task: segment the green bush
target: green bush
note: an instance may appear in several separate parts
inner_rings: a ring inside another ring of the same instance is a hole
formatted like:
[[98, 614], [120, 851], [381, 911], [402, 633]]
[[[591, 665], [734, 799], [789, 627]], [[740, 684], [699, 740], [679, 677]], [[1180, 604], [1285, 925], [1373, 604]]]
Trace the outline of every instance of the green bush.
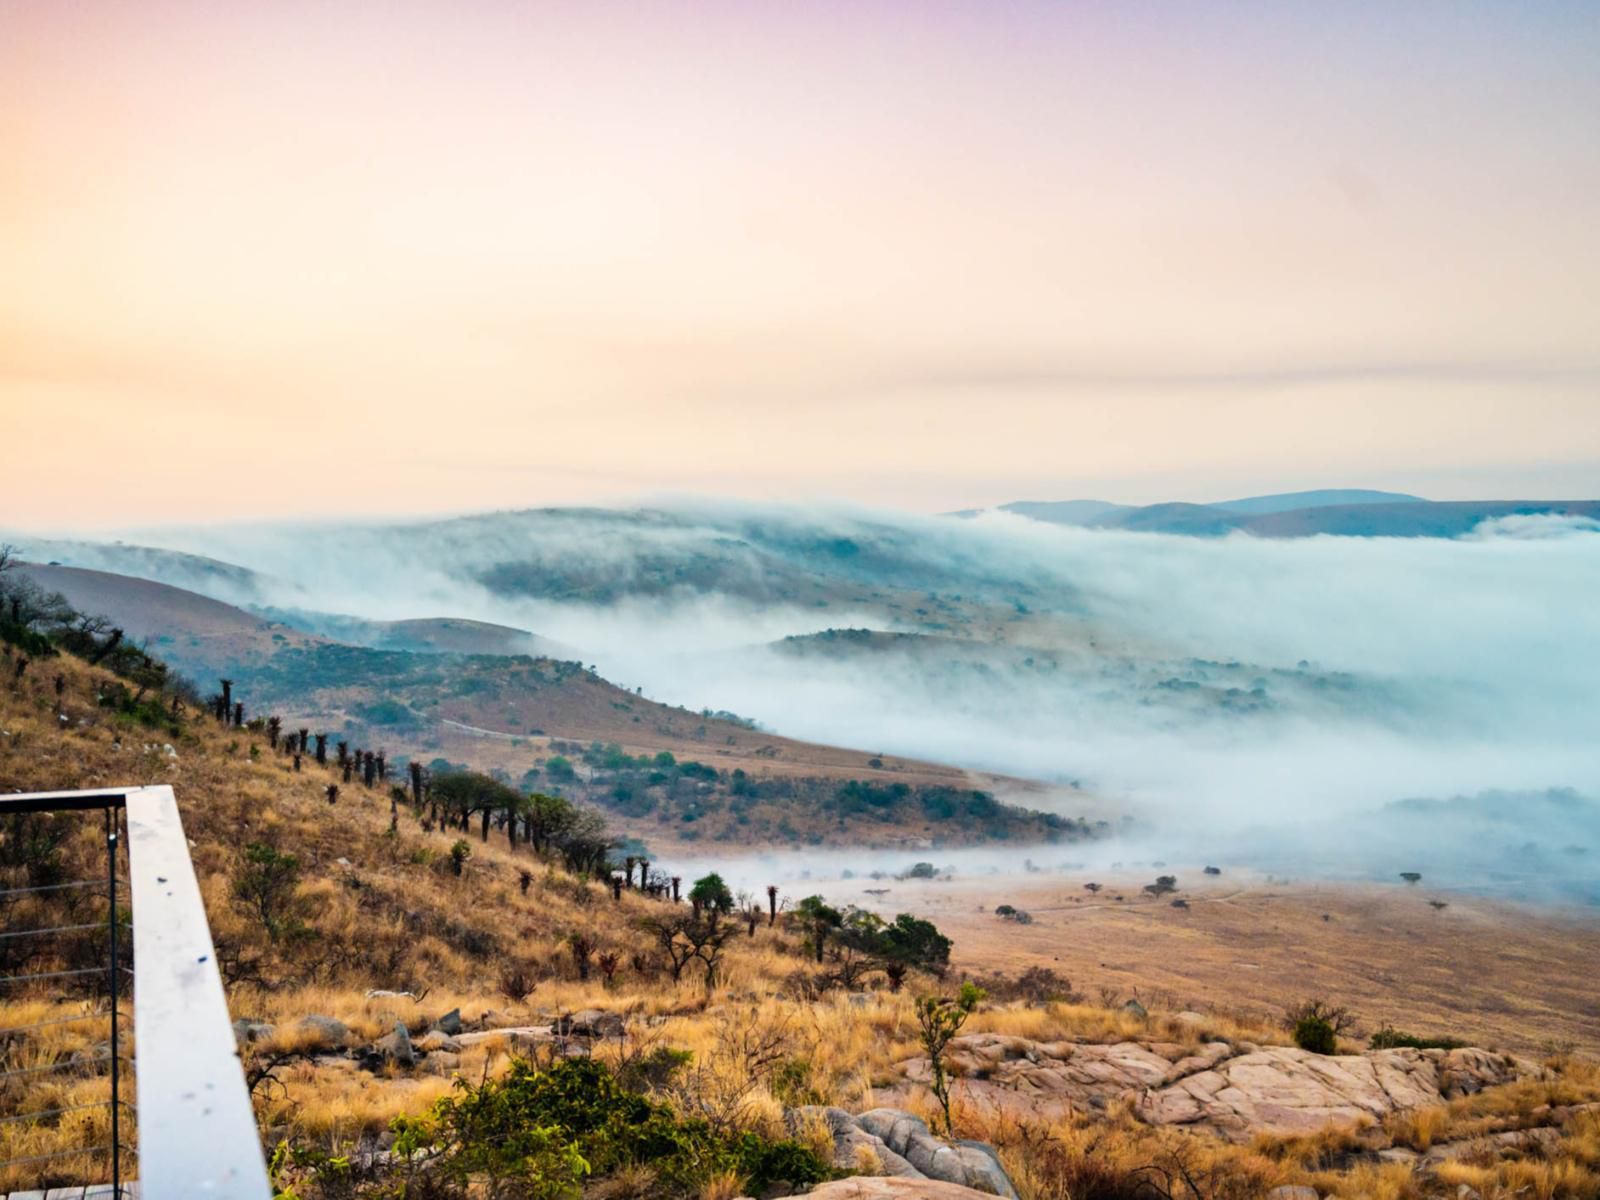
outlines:
[[567, 1059], [542, 1070], [525, 1061], [514, 1061], [505, 1076], [475, 1085], [458, 1079], [456, 1092], [437, 1101], [424, 1117], [397, 1119], [395, 1153], [402, 1161], [421, 1155], [444, 1182], [463, 1189], [473, 1180], [535, 1189], [519, 1193], [547, 1200], [579, 1195], [584, 1177], [600, 1178], [630, 1167], [647, 1167], [655, 1177], [655, 1196], [691, 1196], [713, 1176], [730, 1171], [744, 1177], [746, 1190], [759, 1193], [780, 1180], [802, 1187], [833, 1177], [828, 1165], [806, 1146], [791, 1140], [771, 1141], [753, 1133], [721, 1134], [703, 1120], [679, 1118], [670, 1107], [627, 1089], [605, 1064], [592, 1059]]
[[1293, 1038], [1298, 1047], [1309, 1052], [1324, 1055], [1333, 1055], [1337, 1048], [1337, 1038], [1333, 1025], [1319, 1017], [1307, 1016], [1298, 1020], [1293, 1029]]
[[1451, 1050], [1464, 1047], [1468, 1043], [1451, 1037], [1426, 1038], [1404, 1033], [1386, 1024], [1372, 1035], [1369, 1042], [1371, 1049], [1384, 1049], [1403, 1048]]

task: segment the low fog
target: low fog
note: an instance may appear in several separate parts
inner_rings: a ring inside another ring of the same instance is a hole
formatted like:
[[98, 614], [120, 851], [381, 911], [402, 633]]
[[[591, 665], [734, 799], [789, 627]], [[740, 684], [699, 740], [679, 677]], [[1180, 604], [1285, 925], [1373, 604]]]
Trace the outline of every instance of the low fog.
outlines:
[[[1405, 836], [1463, 882], [1482, 882], [1482, 859], [1534, 843], [1563, 877], [1593, 882], [1600, 849], [1593, 805], [1518, 802], [1560, 788], [1600, 796], [1600, 527], [1591, 521], [1537, 517], [1488, 522], [1463, 539], [1204, 539], [1054, 527], [1002, 512], [965, 520], [833, 508], [801, 510], [684, 503], [653, 511], [532, 511], [420, 524], [172, 529], [125, 535], [125, 541], [210, 557], [257, 572], [251, 577], [167, 561], [155, 577], [237, 603], [388, 619], [454, 615], [516, 626], [573, 647], [608, 679], [674, 705], [730, 710], [786, 735], [1066, 784], [1131, 817], [1130, 834], [1153, 855], [1283, 860], [1287, 869], [1362, 875], [1393, 853], [1384, 839]], [[122, 548], [23, 542], [34, 556], [152, 575]], [[1395, 801], [1479, 796], [1501, 793], [1496, 819], [1465, 801], [1399, 821]], [[833, 628], [923, 634], [896, 640], [780, 640]]]

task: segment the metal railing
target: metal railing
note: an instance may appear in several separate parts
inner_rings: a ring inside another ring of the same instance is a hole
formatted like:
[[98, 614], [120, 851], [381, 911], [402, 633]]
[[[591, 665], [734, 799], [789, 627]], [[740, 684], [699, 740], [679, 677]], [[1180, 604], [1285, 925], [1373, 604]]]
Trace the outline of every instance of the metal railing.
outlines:
[[[82, 1004], [86, 1010], [0, 1028], [0, 1088], [50, 1078], [82, 1079], [102, 1073], [109, 1086], [109, 1098], [24, 1106], [16, 1114], [0, 1110], [0, 1124], [60, 1129], [61, 1118], [104, 1108], [110, 1134], [102, 1141], [0, 1160], [0, 1169], [47, 1165], [65, 1159], [104, 1158], [112, 1196], [123, 1197], [128, 1159], [137, 1160], [138, 1195], [145, 1200], [203, 1196], [226, 1200], [265, 1200], [271, 1193], [209, 929], [172, 788], [161, 786], [102, 791], [0, 795], [0, 819], [46, 813], [103, 812], [106, 877], [0, 889], [0, 947], [48, 944], [50, 939], [79, 938], [77, 958], [10, 954], [0, 958], [5, 965], [40, 965], [49, 969], [0, 972], [0, 1002], [30, 993], [50, 1004]], [[35, 1063], [18, 1049], [65, 1027], [104, 1021], [108, 1030], [106, 1049]], [[12, 928], [9, 914], [18, 904], [35, 917], [56, 897], [72, 897], [66, 919]], [[105, 931], [105, 961], [82, 967], [83, 939], [92, 939]], [[84, 919], [82, 895], [99, 895], [106, 912], [93, 920]], [[125, 1054], [128, 982], [132, 984], [132, 1055]], [[136, 1103], [122, 1096], [128, 1067], [134, 1068]], [[137, 1126], [137, 1145], [126, 1138], [128, 1117]], [[131, 907], [131, 946], [127, 945], [125, 915]]]

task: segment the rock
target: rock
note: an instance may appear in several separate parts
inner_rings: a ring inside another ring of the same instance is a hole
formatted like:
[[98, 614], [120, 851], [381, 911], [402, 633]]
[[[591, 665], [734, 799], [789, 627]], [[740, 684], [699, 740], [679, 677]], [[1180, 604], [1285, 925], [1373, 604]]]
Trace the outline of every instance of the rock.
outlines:
[[415, 1051], [405, 1024], [397, 1022], [393, 1033], [389, 1034], [375, 1042], [370, 1048], [370, 1052], [383, 1062], [393, 1062], [401, 1066], [410, 1067], [414, 1066], [416, 1061]]
[[554, 1033], [566, 1036], [592, 1038], [606, 1038], [620, 1036], [624, 1029], [624, 1020], [620, 1015], [602, 1010], [588, 1009], [557, 1019], [553, 1026]]
[[1315, 1188], [1304, 1185], [1284, 1185], [1273, 1188], [1266, 1193], [1266, 1200], [1320, 1200], [1319, 1194]]
[[[1175, 1043], [1128, 1042], [1108, 1044], [1050, 1043], [996, 1034], [971, 1034], [952, 1039], [946, 1054], [956, 1096], [989, 1109], [1017, 1114], [1054, 1116], [1107, 1108], [1113, 1101], [1127, 1100], [1148, 1124], [1189, 1126], [1242, 1142], [1259, 1133], [1289, 1134], [1310, 1132], [1331, 1124], [1357, 1124], [1398, 1111], [1438, 1104], [1479, 1089], [1539, 1075], [1536, 1064], [1478, 1050], [1444, 1052], [1401, 1049], [1322, 1057], [1296, 1048], [1210, 1042], [1193, 1052]], [[926, 1057], [896, 1064], [907, 1084], [926, 1084], [931, 1070]], [[891, 1102], [899, 1088], [879, 1093]]]
[[858, 1176], [817, 1185], [807, 1193], [808, 1200], [984, 1200], [994, 1194], [951, 1183], [900, 1177], [875, 1177]]
[[1421, 1156], [1417, 1152], [1405, 1147], [1391, 1147], [1377, 1152], [1376, 1159], [1381, 1163], [1395, 1165], [1413, 1166]]
[[556, 1036], [552, 1025], [524, 1025], [464, 1033], [452, 1039], [460, 1046], [468, 1046], [499, 1039], [509, 1041], [513, 1047], [524, 1045], [530, 1046], [555, 1040]]
[[819, 1120], [826, 1124], [834, 1136], [833, 1166], [843, 1170], [871, 1169], [873, 1157], [881, 1175], [911, 1181], [938, 1181], [1016, 1200], [1017, 1194], [992, 1147], [975, 1141], [947, 1142], [934, 1136], [922, 1120], [907, 1112], [882, 1107], [854, 1116], [836, 1107], [809, 1106], [785, 1111], [785, 1121], [792, 1134], [797, 1134], [810, 1122]]
[[297, 1025], [298, 1029], [315, 1035], [318, 1041], [323, 1044], [344, 1044], [351, 1037], [351, 1030], [342, 1022], [329, 1016], [318, 1014], [310, 1014], [301, 1018]]
[[422, 1060], [422, 1069], [430, 1073], [438, 1075], [448, 1075], [458, 1070], [460, 1066], [460, 1054], [441, 1050], [436, 1050], [425, 1055]]
[[1148, 1014], [1146, 1008], [1136, 999], [1130, 999], [1122, 1005], [1122, 1011], [1136, 1017], [1141, 1020], [1147, 1018]]
[[459, 1006], [451, 1010], [439, 1018], [434, 1024], [434, 1028], [441, 1031], [447, 1035], [452, 1036], [460, 1034], [463, 1028]]
[[1235, 1141], [1246, 1141], [1257, 1133], [1290, 1134], [1311, 1132], [1329, 1125], [1352, 1125], [1404, 1110], [1434, 1105], [1474, 1090], [1533, 1074], [1538, 1068], [1506, 1057], [1473, 1050], [1470, 1054], [1405, 1049], [1372, 1051], [1356, 1055], [1317, 1055], [1292, 1047], [1268, 1047], [1230, 1058], [1213, 1068], [1189, 1075], [1137, 1097], [1136, 1112], [1151, 1124], [1179, 1124], [1207, 1128]]
[[275, 1034], [275, 1026], [269, 1023], [255, 1021], [245, 1018], [240, 1018], [232, 1023], [235, 1036], [237, 1041], [247, 1043], [261, 1042], [269, 1039]]
[[956, 1142], [956, 1149], [966, 1169], [965, 1185], [994, 1195], [1016, 1197], [1016, 1193], [993, 1147], [986, 1143], [962, 1138]]

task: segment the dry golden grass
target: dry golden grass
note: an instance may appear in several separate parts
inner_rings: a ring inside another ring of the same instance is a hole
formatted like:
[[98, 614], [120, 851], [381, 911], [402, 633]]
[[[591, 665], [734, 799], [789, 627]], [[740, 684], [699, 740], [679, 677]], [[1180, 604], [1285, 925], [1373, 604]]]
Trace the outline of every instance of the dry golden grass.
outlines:
[[[1313, 996], [1354, 1008], [1366, 1033], [1385, 1023], [1418, 1035], [1453, 1036], [1480, 1045], [1535, 1056], [1563, 1046], [1600, 1056], [1600, 1004], [1589, 981], [1600, 956], [1600, 922], [1597, 915], [1454, 895], [1443, 913], [1430, 909], [1425, 891], [1394, 885], [1281, 884], [1228, 868], [1220, 878], [1204, 877], [1198, 864], [1168, 864], [1190, 905], [1185, 911], [1139, 895], [1155, 871], [959, 877], [935, 882], [895, 881], [887, 897], [867, 895], [862, 880], [818, 885], [833, 901], [854, 903], [888, 916], [903, 910], [934, 921], [955, 941], [955, 963], [977, 974], [1019, 975], [1033, 966], [1053, 969], [1090, 999], [1138, 997], [1148, 1008], [1218, 1013], [1271, 1027], [1289, 1007]], [[1027, 910], [1034, 919], [1028, 926], [1000, 920], [993, 911], [1000, 902]], [[1106, 886], [1096, 898], [1081, 888], [1090, 879]]]

